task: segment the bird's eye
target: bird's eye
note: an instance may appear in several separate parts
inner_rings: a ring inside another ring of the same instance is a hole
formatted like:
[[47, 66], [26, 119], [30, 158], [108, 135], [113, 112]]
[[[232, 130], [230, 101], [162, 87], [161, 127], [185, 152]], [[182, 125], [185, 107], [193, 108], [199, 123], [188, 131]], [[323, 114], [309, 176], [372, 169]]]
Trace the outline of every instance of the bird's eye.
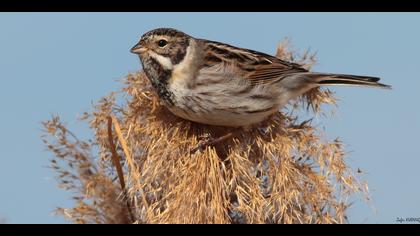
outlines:
[[163, 46], [167, 45], [168, 42], [166, 40], [162, 39], [158, 41], [158, 46], [161, 47], [165, 47]]

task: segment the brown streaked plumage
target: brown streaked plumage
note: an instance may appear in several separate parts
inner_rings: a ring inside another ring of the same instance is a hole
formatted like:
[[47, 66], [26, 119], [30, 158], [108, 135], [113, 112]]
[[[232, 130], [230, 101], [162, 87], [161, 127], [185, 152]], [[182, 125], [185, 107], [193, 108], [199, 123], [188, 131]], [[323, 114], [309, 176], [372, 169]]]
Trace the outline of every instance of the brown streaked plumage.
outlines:
[[267, 54], [218, 42], [195, 38], [175, 29], [161, 28], [150, 31], [143, 35], [138, 44], [133, 47], [131, 51], [139, 55], [145, 72], [160, 97], [171, 112], [178, 116], [195, 122], [213, 125], [239, 127], [251, 125], [260, 122], [295, 98], [313, 88], [324, 85], [352, 85], [390, 88], [390, 86], [378, 83], [379, 78], [375, 77], [311, 72], [305, 69], [299, 64], [288, 62]]

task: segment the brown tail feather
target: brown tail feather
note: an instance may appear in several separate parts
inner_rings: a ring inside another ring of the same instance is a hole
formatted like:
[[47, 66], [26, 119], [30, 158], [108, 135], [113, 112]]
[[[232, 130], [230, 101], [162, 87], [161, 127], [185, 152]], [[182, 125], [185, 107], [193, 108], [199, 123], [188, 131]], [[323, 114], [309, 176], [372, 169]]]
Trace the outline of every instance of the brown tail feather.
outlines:
[[338, 74], [330, 74], [312, 73], [313, 77], [317, 79], [318, 84], [325, 85], [344, 85], [363, 86], [378, 87], [380, 88], [391, 89], [390, 85], [383, 84], [378, 82], [381, 79], [377, 77], [363, 76], [352, 75]]

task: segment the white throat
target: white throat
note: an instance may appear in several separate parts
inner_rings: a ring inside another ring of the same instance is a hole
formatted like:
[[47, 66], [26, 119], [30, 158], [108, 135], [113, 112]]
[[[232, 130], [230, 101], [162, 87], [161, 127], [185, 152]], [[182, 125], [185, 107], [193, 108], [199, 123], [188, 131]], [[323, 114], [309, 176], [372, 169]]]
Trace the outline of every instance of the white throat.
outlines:
[[149, 51], [149, 55], [153, 58], [158, 61], [160, 65], [162, 65], [163, 68], [167, 70], [172, 70], [174, 67], [170, 59], [171, 58], [165, 57], [156, 53], [152, 51]]

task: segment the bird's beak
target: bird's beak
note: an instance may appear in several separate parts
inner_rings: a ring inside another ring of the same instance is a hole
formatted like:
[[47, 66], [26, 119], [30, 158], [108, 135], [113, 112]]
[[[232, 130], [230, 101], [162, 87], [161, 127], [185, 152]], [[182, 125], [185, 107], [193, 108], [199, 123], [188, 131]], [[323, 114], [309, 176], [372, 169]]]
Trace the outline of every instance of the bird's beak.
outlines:
[[133, 47], [131, 48], [130, 52], [136, 54], [140, 54], [144, 53], [147, 50], [140, 42], [138, 43]]

